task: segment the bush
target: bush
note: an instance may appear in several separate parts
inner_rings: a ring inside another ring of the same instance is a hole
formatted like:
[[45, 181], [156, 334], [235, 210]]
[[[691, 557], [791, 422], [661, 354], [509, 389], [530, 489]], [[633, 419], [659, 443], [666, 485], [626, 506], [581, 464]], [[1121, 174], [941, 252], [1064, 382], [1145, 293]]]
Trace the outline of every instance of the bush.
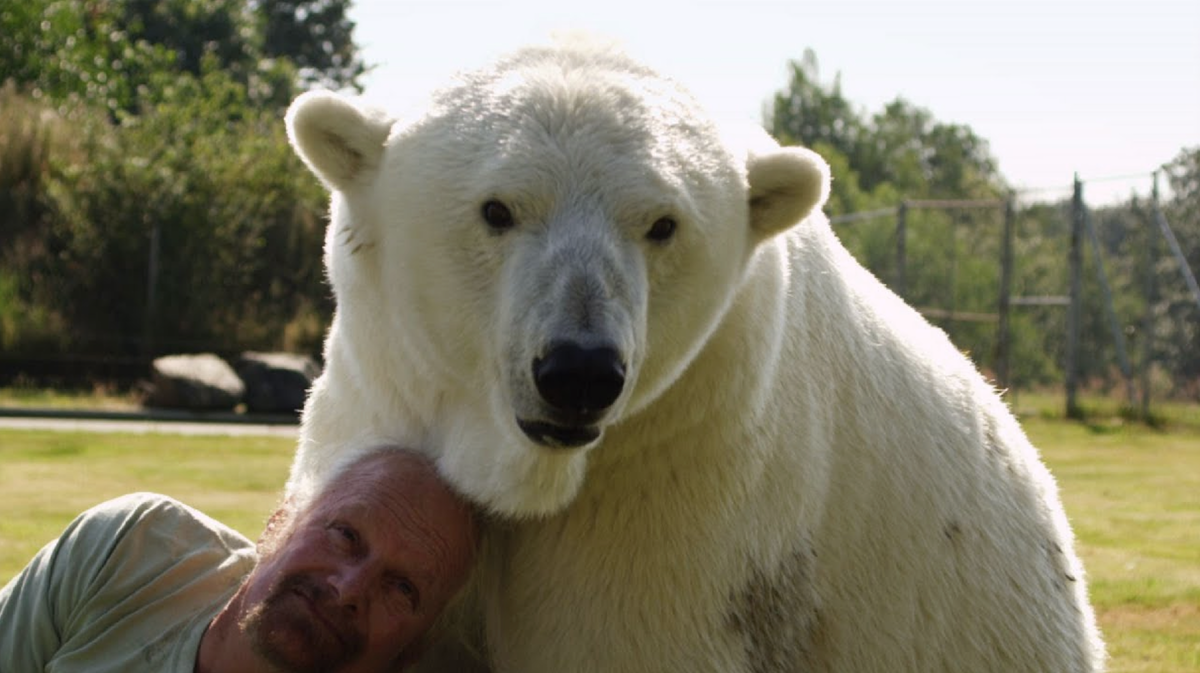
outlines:
[[[160, 84], [165, 100], [116, 124], [102, 111], [79, 113], [70, 127], [41, 122], [47, 112], [8, 89], [4, 95], [23, 103], [2, 108], [18, 119], [5, 125], [28, 142], [0, 144], [0, 167], [15, 167], [0, 174], [22, 190], [4, 190], [23, 199], [20, 214], [5, 221], [5, 273], [0, 279], [0, 324], [6, 353], [44, 353], [46, 349], [125, 356], [148, 356], [158, 352], [204, 349], [230, 353], [281, 348], [286, 339], [315, 349], [332, 308], [321, 262], [325, 193], [290, 151], [278, 113], [249, 105], [244, 87], [213, 68], [201, 77], [179, 74]], [[73, 151], [50, 152], [70, 132]], [[13, 241], [23, 231], [36, 243], [21, 247]], [[62, 337], [51, 345], [44, 337], [53, 328]]]

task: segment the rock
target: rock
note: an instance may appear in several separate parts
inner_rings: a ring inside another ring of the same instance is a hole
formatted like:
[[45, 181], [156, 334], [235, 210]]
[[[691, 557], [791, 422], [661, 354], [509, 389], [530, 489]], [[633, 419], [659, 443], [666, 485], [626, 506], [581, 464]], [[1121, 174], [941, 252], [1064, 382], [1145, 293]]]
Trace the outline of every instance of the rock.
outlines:
[[155, 359], [152, 364], [152, 377], [150, 391], [145, 401], [146, 406], [195, 410], [231, 410], [242, 401], [245, 391], [245, 385], [231, 366], [216, 354], [195, 354], [191, 355], [171, 355]]
[[303, 406], [311, 383], [320, 373], [320, 367], [313, 358], [302, 355], [278, 352], [272, 353], [247, 352], [242, 354], [236, 368], [246, 387], [245, 400], [248, 412], [267, 413], [299, 413]]

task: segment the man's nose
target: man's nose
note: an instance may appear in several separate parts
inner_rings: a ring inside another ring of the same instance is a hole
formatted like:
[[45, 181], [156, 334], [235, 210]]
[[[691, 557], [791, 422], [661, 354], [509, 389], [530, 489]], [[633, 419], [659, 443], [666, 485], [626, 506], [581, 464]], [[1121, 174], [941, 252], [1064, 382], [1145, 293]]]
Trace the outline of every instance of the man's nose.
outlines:
[[340, 567], [330, 575], [329, 580], [335, 591], [335, 601], [338, 605], [355, 612], [362, 606], [363, 602], [368, 595], [370, 576], [369, 569], [363, 564], [348, 564]]

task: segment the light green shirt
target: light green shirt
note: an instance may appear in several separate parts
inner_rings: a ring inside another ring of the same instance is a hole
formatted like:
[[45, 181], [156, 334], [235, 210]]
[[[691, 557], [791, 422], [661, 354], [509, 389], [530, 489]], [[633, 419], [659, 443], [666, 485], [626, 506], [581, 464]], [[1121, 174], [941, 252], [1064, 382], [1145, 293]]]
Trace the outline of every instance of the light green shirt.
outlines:
[[82, 514], [69, 525], [60, 538], [44, 547], [24, 570], [0, 591], [0, 673], [192, 673], [201, 636], [209, 623], [232, 596], [255, 563], [255, 546], [236, 531], [173, 499], [158, 494], [138, 493], [108, 501]]

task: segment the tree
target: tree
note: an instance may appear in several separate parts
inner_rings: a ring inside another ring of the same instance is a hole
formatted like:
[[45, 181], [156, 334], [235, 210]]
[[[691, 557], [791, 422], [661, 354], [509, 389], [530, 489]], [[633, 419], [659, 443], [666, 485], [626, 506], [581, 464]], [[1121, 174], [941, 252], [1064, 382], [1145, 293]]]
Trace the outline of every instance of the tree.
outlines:
[[46, 99], [66, 108], [85, 102], [101, 106], [113, 113], [135, 110], [150, 76], [154, 73], [174, 70], [176, 57], [167, 47], [132, 38], [124, 23], [121, 8], [110, 2], [71, 0], [26, 0], [5, 4], [0, 13], [0, 82], [11, 81], [30, 90], [35, 99]]
[[208, 348], [223, 352], [284, 347], [315, 352], [331, 309], [320, 258], [326, 197], [287, 145], [280, 113], [293, 94], [298, 72], [288, 58], [263, 58], [261, 24], [244, 0], [31, 0], [0, 5], [0, 76], [11, 83], [0, 90], [0, 348], [29, 360], [63, 353], [141, 356], [152, 350]]
[[243, 0], [119, 0], [108, 5], [117, 16], [117, 20], [131, 41], [161, 46], [174, 55], [176, 69], [195, 75], [200, 75], [202, 59], [215, 57], [217, 67], [231, 73], [238, 81], [244, 81], [247, 74], [254, 70], [258, 56], [258, 39], [251, 15]]
[[[899, 198], [987, 198], [1001, 194], [1005, 188], [985, 140], [976, 135], [968, 126], [938, 122], [929, 111], [899, 98], [886, 105], [882, 111], [870, 116], [857, 112], [843, 94], [839, 75], [828, 86], [820, 82], [817, 57], [807, 49], [801, 62], [791, 62], [791, 76], [787, 87], [776, 93], [766, 127], [781, 144], [800, 144], [817, 149], [831, 157], [835, 177], [831, 213], [839, 214], [838, 206], [879, 207], [882, 197]], [[841, 171], [840, 164], [854, 171]]]
[[782, 144], [802, 144], [810, 147], [820, 142], [849, 157], [855, 153], [865, 129], [861, 118], [841, 92], [840, 75], [836, 76], [828, 91], [820, 82], [819, 64], [814, 51], [807, 49], [801, 61], [790, 63], [791, 78], [787, 88], [775, 94], [772, 115], [768, 123], [768, 129]]
[[858, 174], [854, 171], [853, 161], [865, 129], [861, 118], [841, 92], [840, 76], [836, 77], [828, 91], [820, 82], [819, 64], [814, 51], [807, 49], [801, 61], [790, 62], [790, 80], [786, 88], [776, 93], [766, 128], [781, 144], [806, 146], [819, 152], [830, 163], [834, 178], [828, 210], [832, 215], [868, 209], [869, 196], [863, 192]]
[[[1174, 381], [1188, 389], [1176, 391], [1200, 399], [1200, 309], [1185, 283], [1177, 261], [1159, 236], [1156, 246], [1158, 253], [1156, 262], [1158, 295], [1154, 310], [1156, 357], [1166, 370], [1174, 375]], [[1163, 211], [1193, 274], [1200, 272], [1200, 146], [1182, 150], [1164, 169], [1172, 196], [1163, 206]]]
[[[858, 111], [843, 94], [840, 75], [829, 84], [821, 83], [817, 57], [808, 49], [801, 61], [791, 63], [789, 85], [775, 94], [767, 129], [783, 144], [805, 144], [827, 159], [833, 175], [832, 192], [826, 211], [833, 215], [896, 207], [906, 200], [996, 198], [1006, 191], [986, 142], [965, 125], [938, 122], [930, 111], [898, 98], [873, 115]], [[905, 298], [916, 306], [954, 311], [989, 312], [998, 293], [1000, 226], [1000, 208], [976, 212], [912, 209], [907, 212]], [[841, 240], [866, 267], [887, 281], [897, 277], [895, 219], [881, 221], [860, 221], [837, 230]], [[941, 322], [961, 349], [970, 351], [981, 365], [987, 365], [994, 351], [994, 329], [988, 323]]]
[[[54, 306], [70, 323], [76, 352], [108, 352], [132, 357], [146, 352], [148, 335], [154, 349], [190, 350], [199, 347], [221, 350], [278, 348], [290, 321], [314, 307], [326, 312], [321, 253], [325, 196], [288, 147], [283, 128], [275, 112], [252, 106], [243, 87], [215, 65], [212, 57], [199, 78], [184, 78], [158, 106], [117, 126], [96, 118], [79, 130], [92, 140], [85, 162], [66, 164], [54, 173], [49, 189], [55, 213], [48, 254], [40, 263], [48, 281], [35, 289], [35, 303]], [[296, 346], [315, 347], [320, 332], [303, 335]], [[157, 288], [152, 300], [147, 291], [151, 283]], [[158, 274], [149, 259], [158, 255]]]
[[317, 85], [333, 89], [352, 88], [361, 92], [360, 77], [366, 70], [353, 39], [354, 23], [346, 16], [350, 0], [257, 0], [254, 4], [264, 23], [263, 54], [269, 57], [287, 57], [298, 67], [301, 80], [305, 86]]
[[106, 107], [114, 116], [137, 113], [142, 107], [156, 105], [172, 83], [163, 79], [166, 74], [200, 76], [206, 58], [246, 88], [252, 102], [280, 110], [293, 98], [297, 84], [359, 88], [358, 78], [365, 70], [352, 37], [354, 25], [345, 15], [348, 0], [153, 0], [24, 0], [5, 3], [0, 7], [0, 83], [10, 80], [57, 104], [96, 103]]

